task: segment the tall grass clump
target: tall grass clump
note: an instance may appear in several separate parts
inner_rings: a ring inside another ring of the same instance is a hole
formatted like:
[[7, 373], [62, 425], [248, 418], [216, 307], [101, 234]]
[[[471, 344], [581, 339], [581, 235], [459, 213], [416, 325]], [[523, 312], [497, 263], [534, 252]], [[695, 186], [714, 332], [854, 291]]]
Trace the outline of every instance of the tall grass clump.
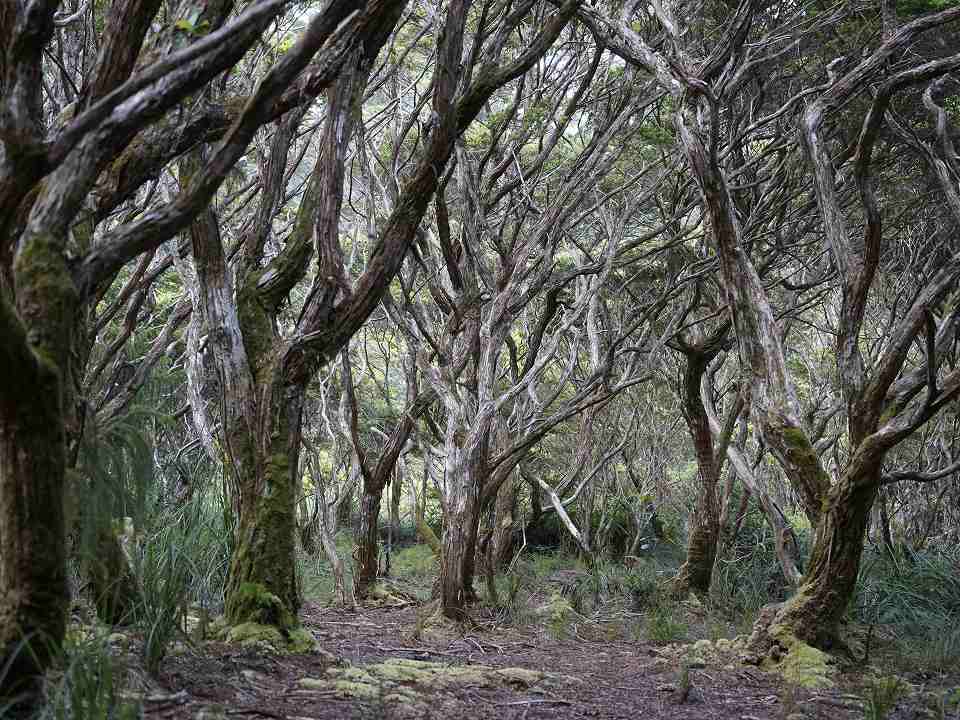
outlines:
[[112, 655], [106, 637], [101, 634], [84, 635], [71, 632], [66, 638], [61, 657], [47, 677], [44, 688], [43, 705], [35, 716], [35, 720], [134, 720], [143, 717], [139, 703], [123, 693], [125, 673], [122, 663]]
[[719, 558], [715, 566], [712, 579], [711, 596], [718, 605], [738, 615], [752, 615], [769, 602], [783, 598], [779, 597], [784, 590], [773, 540], [765, 526], [743, 528], [736, 543], [724, 557]]
[[101, 622], [130, 626], [142, 633], [144, 659], [148, 672], [155, 673], [169, 646], [181, 630], [181, 624], [191, 608], [198, 608], [203, 616], [221, 606], [233, 534], [219, 491], [199, 466], [190, 478], [190, 497], [178, 496], [176, 485], [155, 466], [154, 449], [144, 429], [152, 422], [164, 422], [164, 417], [148, 411], [134, 409], [98, 429], [98, 433], [84, 442], [78, 474], [84, 495], [76, 497], [77, 558], [94, 596]]
[[862, 566], [854, 601], [849, 609], [852, 618], [865, 624], [884, 627], [894, 639], [897, 654], [908, 667], [930, 672], [947, 672], [960, 668], [960, 552], [956, 549], [933, 549], [914, 554], [904, 547], [892, 557], [886, 555], [868, 556]]
[[181, 506], [158, 514], [152, 524], [155, 529], [138, 542], [130, 564], [139, 595], [134, 614], [135, 624], [142, 630], [144, 637], [144, 661], [148, 671], [155, 674], [170, 644], [181, 631], [181, 622], [194, 607], [204, 616], [220, 608], [230, 554], [229, 539], [232, 535], [224, 525], [223, 513], [215, 499], [202, 495]]

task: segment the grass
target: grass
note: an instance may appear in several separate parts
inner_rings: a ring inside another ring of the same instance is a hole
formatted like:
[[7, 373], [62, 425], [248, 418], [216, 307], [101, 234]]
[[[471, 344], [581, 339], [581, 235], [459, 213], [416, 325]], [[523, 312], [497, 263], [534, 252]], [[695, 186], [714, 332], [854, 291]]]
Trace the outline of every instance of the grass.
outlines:
[[49, 675], [44, 690], [46, 700], [35, 720], [134, 720], [142, 716], [140, 705], [136, 700], [124, 696], [123, 691], [125, 670], [119, 660], [113, 656], [105, 634], [72, 632], [68, 634], [60, 661]]
[[904, 684], [900, 679], [894, 676], [878, 678], [871, 682], [864, 697], [864, 720], [886, 720], [906, 691]]
[[885, 659], [901, 669], [934, 673], [943, 673], [960, 670], [960, 551], [946, 552], [929, 551], [922, 554], [905, 554], [893, 559], [882, 556], [866, 558], [859, 578], [854, 602], [850, 609], [851, 619], [867, 625], [880, 627], [889, 640]]
[[[431, 548], [423, 543], [394, 549], [391, 558], [391, 573], [388, 580], [422, 600], [429, 600], [433, 582], [439, 569]], [[333, 573], [323, 551], [319, 549], [315, 558], [301, 554], [299, 559], [304, 598], [324, 604], [336, 602]], [[351, 530], [345, 529], [338, 532], [334, 539], [337, 551], [344, 564], [345, 582], [352, 583], [352, 556], [355, 547]], [[385, 549], [381, 547], [381, 567], [384, 563], [383, 556]]]
[[689, 627], [685, 620], [679, 615], [675, 607], [668, 605], [662, 605], [654, 608], [648, 615], [646, 621], [646, 638], [656, 644], [664, 645], [685, 640], [688, 634]]

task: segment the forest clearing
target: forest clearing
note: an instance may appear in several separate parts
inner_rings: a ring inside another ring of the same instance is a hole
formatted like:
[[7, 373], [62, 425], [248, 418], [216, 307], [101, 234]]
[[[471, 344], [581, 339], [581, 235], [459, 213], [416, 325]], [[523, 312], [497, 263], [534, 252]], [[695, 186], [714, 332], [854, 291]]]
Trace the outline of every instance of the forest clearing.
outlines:
[[946, 0], [0, 0], [0, 716], [22, 719], [437, 717], [958, 718], [960, 709], [960, 3]]

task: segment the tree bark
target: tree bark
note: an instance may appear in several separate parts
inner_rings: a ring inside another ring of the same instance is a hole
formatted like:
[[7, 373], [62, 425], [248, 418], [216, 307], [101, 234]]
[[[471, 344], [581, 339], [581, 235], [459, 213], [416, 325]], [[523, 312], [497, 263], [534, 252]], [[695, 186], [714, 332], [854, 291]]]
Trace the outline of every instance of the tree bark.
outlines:
[[0, 297], [0, 338], [0, 373], [7, 378], [18, 378], [16, 383], [0, 383], [0, 569], [0, 656], [12, 664], [0, 678], [0, 697], [37, 690], [33, 684], [61, 644], [65, 631], [68, 600], [63, 503], [65, 456], [65, 431], [61, 409], [59, 373], [45, 360], [28, 349], [25, 333], [4, 299]]
[[365, 482], [360, 496], [359, 523], [356, 534], [356, 549], [354, 553], [354, 591], [357, 599], [366, 598], [376, 581], [379, 568], [379, 545], [378, 522], [383, 488]]
[[274, 626], [285, 632], [298, 626], [297, 614], [301, 599], [295, 560], [296, 504], [296, 480], [301, 432], [300, 423], [305, 388], [275, 381], [267, 390], [260, 413], [268, 422], [264, 448], [251, 467], [236, 462], [233, 469], [240, 474], [240, 506], [236, 542], [231, 562], [225, 594], [225, 613], [228, 623], [235, 626], [248, 622]]
[[[758, 625], [751, 637], [750, 646], [758, 655], [769, 654], [771, 644], [781, 640], [776, 631], [778, 626], [795, 637], [815, 647], [830, 650], [842, 649], [839, 639], [838, 629], [855, 587], [859, 571], [864, 536], [878, 485], [867, 478], [844, 476], [828, 493], [821, 522], [816, 529], [811, 557], [802, 581], [794, 595], [787, 600], [775, 615], [771, 625]], [[879, 466], [868, 471], [877, 474]]]
[[510, 559], [511, 552], [513, 547], [513, 532], [515, 528], [515, 517], [517, 493], [517, 482], [513, 477], [503, 483], [497, 494], [494, 506], [493, 521], [490, 540], [489, 557], [492, 571], [504, 567]]
[[708, 595], [716, 556], [720, 525], [717, 494], [720, 460], [715, 454], [713, 436], [704, 404], [701, 398], [701, 383], [710, 361], [716, 355], [717, 349], [709, 350], [684, 344], [683, 348], [685, 363], [682, 393], [684, 417], [695, 451], [699, 477], [699, 491], [697, 505], [691, 519], [691, 530], [688, 538], [686, 559], [672, 580], [672, 592], [682, 598], [692, 592], [700, 595]]

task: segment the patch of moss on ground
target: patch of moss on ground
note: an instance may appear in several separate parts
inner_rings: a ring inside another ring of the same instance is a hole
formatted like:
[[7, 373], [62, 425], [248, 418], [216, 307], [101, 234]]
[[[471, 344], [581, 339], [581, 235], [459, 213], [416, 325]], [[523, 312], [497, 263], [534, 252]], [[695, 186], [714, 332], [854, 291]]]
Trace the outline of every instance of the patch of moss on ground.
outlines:
[[522, 668], [495, 668], [483, 665], [453, 665], [401, 658], [393, 658], [380, 663], [359, 666], [330, 667], [323, 678], [303, 678], [298, 682], [303, 689], [324, 692], [332, 691], [342, 697], [404, 706], [410, 713], [425, 712], [436, 700], [436, 692], [454, 691], [469, 687], [489, 688], [503, 686], [523, 689], [550, 684], [561, 676]]

